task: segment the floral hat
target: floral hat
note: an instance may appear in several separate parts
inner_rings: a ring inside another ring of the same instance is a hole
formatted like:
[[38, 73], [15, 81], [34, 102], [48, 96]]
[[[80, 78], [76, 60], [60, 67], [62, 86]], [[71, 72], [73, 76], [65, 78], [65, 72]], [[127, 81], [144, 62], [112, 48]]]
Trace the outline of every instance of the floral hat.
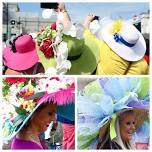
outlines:
[[52, 103], [59, 105], [64, 105], [72, 103], [74, 103], [74, 80], [70, 78], [64, 78], [53, 77], [49, 78], [21, 78], [21, 81], [20, 78], [14, 81], [14, 78], [9, 78], [8, 82], [8, 78], [4, 79], [3, 94], [3, 117], [3, 127], [2, 125], [3, 133], [3, 140], [9, 140], [12, 138], [21, 130], [31, 117], [37, 108], [38, 109], [41, 105], [41, 104], [49, 102]]
[[101, 78], [89, 84], [84, 88], [83, 92], [80, 92], [78, 96], [78, 121], [77, 119], [78, 125], [78, 149], [96, 149], [98, 142], [99, 138], [103, 138], [108, 128], [110, 128], [110, 138], [113, 139], [116, 137], [115, 123], [118, 115], [127, 110], [131, 110], [135, 111], [137, 124], [136, 125], [136, 129], [141, 125], [148, 116], [149, 106], [149, 78], [118, 78], [112, 77], [114, 78]]
[[[96, 68], [97, 64], [99, 60], [99, 49], [100, 49], [96, 43], [97, 42], [92, 42], [92, 39], [85, 36], [83, 26], [79, 24], [71, 24], [68, 28], [64, 28], [62, 24], [57, 23], [53, 22], [50, 26], [45, 27], [39, 34], [38, 32], [37, 40], [38, 53], [40, 60], [45, 68], [47, 74], [55, 75], [58, 74], [60, 75], [65, 74], [71, 75], [72, 74], [90, 74], [94, 72]], [[94, 45], [90, 44], [94, 43]], [[84, 33], [84, 38], [83, 36]]]

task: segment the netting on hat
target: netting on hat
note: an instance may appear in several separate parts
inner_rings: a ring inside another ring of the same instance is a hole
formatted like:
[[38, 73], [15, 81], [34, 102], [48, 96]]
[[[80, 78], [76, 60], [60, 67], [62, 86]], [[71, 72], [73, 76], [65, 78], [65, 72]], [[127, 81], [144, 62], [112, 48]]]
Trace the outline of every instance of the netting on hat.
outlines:
[[[101, 78], [87, 85], [84, 89], [82, 93], [79, 93], [78, 98], [78, 148], [81, 149], [96, 149], [96, 144], [93, 143], [97, 143], [99, 134], [99, 130], [108, 122], [114, 119], [116, 119], [114, 114], [124, 109], [134, 108], [141, 109], [139, 108], [148, 110], [149, 106], [149, 79], [147, 78], [118, 78], [112, 77], [114, 78]], [[110, 125], [110, 134], [111, 138], [114, 138], [116, 134], [115, 133], [114, 125], [112, 122]]]

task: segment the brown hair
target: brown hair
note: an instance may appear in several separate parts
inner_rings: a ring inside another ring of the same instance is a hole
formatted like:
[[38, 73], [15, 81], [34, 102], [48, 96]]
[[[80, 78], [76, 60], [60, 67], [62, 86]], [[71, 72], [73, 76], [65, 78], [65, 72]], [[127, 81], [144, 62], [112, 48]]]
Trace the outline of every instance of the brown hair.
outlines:
[[119, 125], [126, 116], [127, 115], [134, 115], [134, 118], [136, 116], [134, 111], [132, 109], [128, 110], [127, 110], [119, 113], [118, 115]]

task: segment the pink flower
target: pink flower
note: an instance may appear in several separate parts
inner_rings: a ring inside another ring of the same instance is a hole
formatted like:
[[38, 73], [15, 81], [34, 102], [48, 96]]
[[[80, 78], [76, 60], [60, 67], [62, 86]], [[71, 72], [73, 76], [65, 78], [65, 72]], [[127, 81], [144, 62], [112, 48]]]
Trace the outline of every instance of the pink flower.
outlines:
[[51, 29], [54, 30], [56, 30], [56, 22], [53, 22], [51, 25]]
[[69, 88], [74, 89], [75, 87], [75, 83], [73, 82], [70, 86]]

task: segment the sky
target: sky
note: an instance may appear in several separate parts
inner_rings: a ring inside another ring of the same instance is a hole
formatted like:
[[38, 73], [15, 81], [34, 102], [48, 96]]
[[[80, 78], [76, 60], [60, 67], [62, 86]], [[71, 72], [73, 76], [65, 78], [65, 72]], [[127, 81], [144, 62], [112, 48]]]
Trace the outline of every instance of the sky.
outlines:
[[[83, 22], [85, 18], [89, 13], [93, 13], [101, 17], [101, 18], [110, 16], [111, 17], [114, 19], [121, 17], [128, 20], [129, 19], [133, 17], [134, 15], [138, 15], [143, 12], [147, 12], [149, 9], [149, 3], [137, 3], [127, 2], [123, 3], [117, 2], [111, 3], [113, 2], [107, 3], [100, 2], [92, 3], [94, 2], [88, 3], [82, 3], [78, 2], [80, 3], [65, 3], [66, 8], [68, 11], [71, 18], [73, 22], [78, 22], [76, 21]], [[37, 13], [41, 16], [42, 9], [40, 7], [40, 3], [18, 3], [19, 5], [20, 11], [36, 12]]]

